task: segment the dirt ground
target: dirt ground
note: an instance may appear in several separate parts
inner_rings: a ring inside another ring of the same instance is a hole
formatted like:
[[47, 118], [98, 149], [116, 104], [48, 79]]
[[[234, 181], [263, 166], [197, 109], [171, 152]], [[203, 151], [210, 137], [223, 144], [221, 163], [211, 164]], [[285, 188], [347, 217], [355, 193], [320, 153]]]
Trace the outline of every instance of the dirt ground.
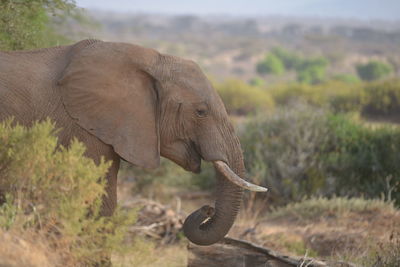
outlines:
[[[350, 261], [370, 257], [372, 253], [388, 243], [392, 242], [394, 238], [400, 239], [400, 210], [387, 209], [347, 212], [339, 215], [333, 212], [305, 220], [295, 214], [276, 218], [269, 217], [271, 212], [264, 208], [265, 203], [257, 203], [245, 204], [228, 236], [239, 239], [245, 240], [290, 256], [300, 256], [314, 257], [318, 259], [335, 260], [346, 260]], [[213, 195], [205, 192], [170, 192], [164, 191], [161, 195], [152, 197], [174, 210], [179, 209], [185, 216], [201, 205], [213, 203]], [[135, 197], [130, 194], [129, 186], [124, 182], [124, 186], [120, 186], [121, 203]], [[182, 257], [186, 255], [181, 253]], [[184, 245], [181, 249], [185, 249]]]

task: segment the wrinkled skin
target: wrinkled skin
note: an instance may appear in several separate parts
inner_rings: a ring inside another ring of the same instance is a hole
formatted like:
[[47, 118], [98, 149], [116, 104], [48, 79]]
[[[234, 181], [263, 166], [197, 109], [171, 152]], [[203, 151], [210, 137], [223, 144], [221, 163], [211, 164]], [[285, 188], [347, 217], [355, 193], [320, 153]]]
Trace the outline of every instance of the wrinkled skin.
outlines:
[[[128, 44], [86, 40], [73, 45], [32, 51], [10, 52], [0, 52], [0, 120], [13, 116], [17, 122], [29, 126], [32, 122], [50, 117], [61, 130], [59, 134], [59, 142], [67, 146], [75, 136], [87, 146], [87, 155], [98, 163], [101, 156], [114, 162], [107, 175], [107, 194], [103, 201], [102, 215], [112, 215], [117, 201], [116, 184], [119, 162], [121, 158], [135, 165], [147, 168], [155, 168], [159, 166], [160, 155], [167, 158], [189, 171], [199, 172], [202, 159], [208, 161], [224, 161], [237, 176], [244, 176], [244, 167], [240, 145], [220, 98], [198, 66], [194, 62], [167, 55], [161, 54], [154, 50]], [[222, 174], [218, 172], [215, 209], [207, 206], [201, 208], [190, 215], [184, 223], [184, 233], [193, 242], [200, 245], [208, 245], [216, 242], [226, 235], [233, 223], [240, 207], [243, 189], [228, 181]]]

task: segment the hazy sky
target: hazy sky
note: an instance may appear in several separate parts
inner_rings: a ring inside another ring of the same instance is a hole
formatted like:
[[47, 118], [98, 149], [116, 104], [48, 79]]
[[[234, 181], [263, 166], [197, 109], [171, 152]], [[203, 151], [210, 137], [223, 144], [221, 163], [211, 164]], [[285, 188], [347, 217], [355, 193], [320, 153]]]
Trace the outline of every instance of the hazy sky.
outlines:
[[75, 0], [78, 6], [86, 8], [95, 8], [105, 10], [121, 12], [160, 13], [173, 14], [217, 14], [240, 15], [278, 15], [313, 16], [368, 19], [377, 19], [400, 20], [400, 0]]

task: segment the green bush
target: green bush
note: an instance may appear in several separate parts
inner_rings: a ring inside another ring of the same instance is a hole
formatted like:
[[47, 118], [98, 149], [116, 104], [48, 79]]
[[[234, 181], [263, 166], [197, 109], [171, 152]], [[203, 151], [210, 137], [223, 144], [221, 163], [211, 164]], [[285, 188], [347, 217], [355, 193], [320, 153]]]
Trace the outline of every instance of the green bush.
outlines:
[[333, 76], [333, 80], [335, 80], [348, 83], [359, 83], [360, 81], [360, 79], [356, 76], [349, 74], [338, 74]]
[[396, 115], [400, 114], [400, 79], [394, 79], [392, 80], [382, 81], [369, 84], [366, 85], [364, 90], [365, 92], [363, 99], [363, 113], [367, 115]]
[[274, 47], [270, 53], [266, 55], [264, 59], [259, 62], [256, 66], [256, 69], [259, 74], [281, 74], [285, 72], [285, 69], [290, 70], [295, 70], [297, 73], [297, 81], [301, 83], [314, 84], [320, 83], [325, 80], [326, 76], [326, 69], [329, 63], [327, 59], [323, 57], [308, 58], [304, 58], [294, 53], [290, 52], [278, 47]]
[[334, 113], [359, 112], [362, 110], [363, 100], [365, 92], [364, 88], [362, 83], [350, 83], [339, 81], [331, 81], [317, 86], [317, 88], [324, 88], [327, 93], [327, 105]]
[[249, 84], [252, 86], [258, 87], [261, 87], [265, 85], [265, 80], [259, 77], [256, 77], [252, 78], [249, 82]]
[[315, 84], [320, 83], [324, 81], [326, 76], [326, 68], [328, 65], [328, 61], [326, 58], [322, 57], [316, 57], [318, 58], [305, 59], [298, 65], [296, 69], [297, 71], [297, 79], [300, 83]]
[[276, 47], [271, 50], [271, 54], [275, 55], [277, 57], [283, 62], [285, 68], [289, 70], [293, 69], [297, 69], [301, 64], [303, 60], [301, 57], [294, 53], [290, 52], [278, 47]]
[[285, 106], [289, 105], [293, 102], [302, 101], [314, 106], [322, 107], [327, 105], [326, 91], [319, 87], [306, 84], [295, 83], [291, 84], [287, 84], [278, 86], [271, 90], [271, 94], [273, 97], [275, 103], [279, 105]]
[[243, 81], [230, 79], [220, 83], [215, 84], [215, 87], [222, 99], [229, 114], [242, 115], [255, 112], [258, 110], [269, 110], [274, 107], [274, 103], [271, 97], [268, 92], [258, 87], [252, 86], [243, 82]]
[[124, 177], [129, 176], [135, 178], [135, 184], [133, 190], [135, 194], [140, 194], [146, 196], [151, 196], [155, 195], [162, 197], [169, 194], [171, 189], [178, 190], [212, 190], [214, 187], [216, 182], [214, 169], [211, 163], [202, 161], [201, 173], [195, 174], [187, 171], [175, 163], [162, 157], [160, 167], [154, 170], [147, 170], [127, 164], [121, 163], [121, 170], [120, 175]]
[[322, 148], [327, 141], [328, 131], [326, 124], [327, 119], [325, 111], [302, 104], [294, 104], [290, 108], [280, 110], [270, 116], [259, 116], [251, 120], [245, 125], [240, 133], [241, 144], [244, 150], [244, 155], [246, 167], [252, 177], [258, 182], [270, 189], [269, 195], [276, 204], [281, 204], [296, 200], [300, 200], [306, 195], [312, 195], [318, 193], [322, 193], [326, 183], [321, 158]]
[[258, 63], [256, 67], [257, 72], [260, 74], [276, 74], [276, 75], [284, 73], [285, 71], [284, 65], [280, 58], [273, 54], [268, 54], [265, 58], [265, 59]]
[[369, 81], [377, 80], [382, 78], [390, 74], [393, 70], [391, 66], [385, 63], [377, 61], [370, 61], [369, 63], [357, 65], [356, 68], [358, 74], [362, 80]]
[[328, 125], [331, 137], [326, 147], [327, 147], [325, 163], [326, 174], [332, 177], [335, 180], [336, 194], [350, 196], [364, 196], [370, 198], [375, 198], [383, 196], [388, 200], [394, 200], [398, 206], [400, 203], [400, 193], [399, 189], [400, 181], [400, 169], [399, 165], [400, 159], [400, 129], [388, 126], [376, 128], [372, 128], [359, 124], [355, 123], [343, 115], [336, 115], [330, 117]]
[[271, 94], [276, 104], [281, 105], [287, 105], [294, 101], [301, 100], [318, 107], [329, 107], [335, 112], [361, 112], [365, 115], [369, 116], [380, 115], [396, 115], [400, 114], [400, 79], [390, 79], [392, 80], [379, 81], [371, 83], [350, 83], [334, 80], [314, 85], [304, 84], [288, 84], [275, 87], [271, 90]]
[[14, 126], [11, 119], [0, 124], [0, 191], [4, 196], [0, 210], [0, 229], [22, 233], [35, 232], [48, 240], [50, 247], [55, 249], [59, 253], [66, 265], [74, 265], [78, 263], [87, 265], [101, 260], [112, 251], [121, 252], [126, 251], [128, 247], [124, 247], [123, 240], [128, 226], [134, 222], [135, 216], [119, 209], [110, 217], [99, 217], [101, 205], [101, 200], [105, 192], [105, 175], [111, 163], [102, 161], [98, 166], [90, 159], [84, 156], [85, 150], [84, 145], [76, 140], [72, 141], [69, 148], [58, 147], [55, 135], [54, 124], [49, 121], [34, 124], [30, 129], [18, 125]]
[[277, 203], [284, 203], [294, 200], [299, 200], [306, 196], [318, 195], [329, 196], [333, 195], [344, 196], [363, 196], [367, 198], [379, 198], [383, 196], [388, 200], [395, 201], [396, 205], [400, 205], [400, 193], [399, 189], [400, 181], [400, 129], [395, 127], [388, 127], [372, 128], [358, 123], [343, 115], [334, 115], [326, 110], [301, 104], [292, 103], [288, 108], [280, 110], [269, 116], [259, 116], [252, 119], [243, 127], [240, 133], [240, 137], [244, 153], [246, 167], [252, 177], [270, 189], [270, 197]]
[[364, 89], [363, 84], [359, 83], [353, 84], [332, 80], [334, 81], [325, 82], [317, 85], [303, 84], [298, 83], [279, 86], [273, 89], [271, 93], [276, 104], [285, 106], [294, 101], [303, 101], [311, 105], [318, 107], [326, 107], [330, 108], [335, 112], [351, 112], [355, 111], [357, 112], [361, 110], [364, 96]]

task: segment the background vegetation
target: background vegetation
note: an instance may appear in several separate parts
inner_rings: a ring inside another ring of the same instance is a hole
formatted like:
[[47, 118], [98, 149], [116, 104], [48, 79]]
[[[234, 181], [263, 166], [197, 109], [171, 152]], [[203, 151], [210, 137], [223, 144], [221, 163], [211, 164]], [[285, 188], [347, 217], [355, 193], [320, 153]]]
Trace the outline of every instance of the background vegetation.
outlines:
[[[187, 16], [120, 15], [91, 13], [102, 25], [102, 30], [91, 27], [91, 34], [83, 34], [85, 27], [95, 24], [71, 0], [43, 0], [21, 1], [5, 0], [0, 3], [0, 50], [31, 49], [66, 44], [85, 37], [132, 42], [155, 48], [163, 52], [195, 59], [213, 79], [213, 84], [223, 100], [240, 137], [249, 177], [255, 182], [267, 186], [271, 191], [265, 196], [246, 194], [244, 207], [232, 235], [302, 256], [306, 253], [313, 256], [351, 260], [366, 266], [399, 266], [399, 229], [390, 224], [399, 220], [400, 190], [400, 100], [399, 57], [400, 37], [398, 29], [391, 26], [345, 25], [329, 20], [322, 26], [307, 22], [249, 20], [226, 19], [222, 22]], [[37, 123], [30, 129], [15, 125], [11, 120], [0, 124], [0, 187], [2, 195], [0, 210], [0, 241], [7, 240], [7, 235], [32, 243], [39, 242], [52, 266], [59, 264], [90, 264], [114, 252], [114, 261], [126, 266], [165, 264], [183, 266], [186, 258], [184, 243], [174, 248], [169, 247], [161, 254], [178, 256], [173, 261], [153, 256], [159, 254], [159, 244], [136, 238], [126, 240], [128, 228], [135, 222], [135, 214], [119, 209], [113, 217], [99, 219], [100, 200], [104, 193], [104, 175], [109, 164], [104, 162], [98, 166], [83, 156], [85, 147], [75, 141], [67, 148], [57, 149], [56, 130], [50, 121]], [[203, 163], [201, 175], [190, 174], [164, 158], [160, 168], [154, 171], [145, 171], [123, 163], [119, 180], [134, 184], [125, 199], [136, 195], [169, 203], [187, 193], [200, 192], [210, 201], [214, 186], [214, 170], [210, 164]], [[199, 203], [191, 199], [181, 204], [187, 213]], [[376, 241], [354, 232], [354, 225], [380, 240]], [[302, 235], [293, 237], [293, 228]], [[325, 242], [317, 243], [322, 234]], [[291, 231], [282, 231], [283, 224]], [[332, 249], [324, 251], [324, 245]]]

